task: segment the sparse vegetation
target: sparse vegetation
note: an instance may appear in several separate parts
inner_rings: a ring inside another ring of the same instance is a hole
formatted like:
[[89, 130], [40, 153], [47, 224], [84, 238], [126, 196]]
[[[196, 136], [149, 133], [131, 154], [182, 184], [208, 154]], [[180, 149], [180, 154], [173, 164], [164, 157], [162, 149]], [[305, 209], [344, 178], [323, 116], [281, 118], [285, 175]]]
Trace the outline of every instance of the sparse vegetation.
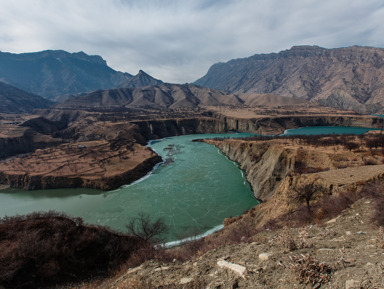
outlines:
[[318, 194], [322, 195], [327, 190], [322, 185], [314, 183], [310, 183], [312, 184], [305, 184], [297, 188], [294, 188], [295, 194], [293, 197], [292, 201], [300, 203], [305, 202], [307, 208], [310, 214], [311, 213], [312, 213], [310, 204], [315, 195]]
[[105, 276], [110, 272], [118, 268], [131, 257], [133, 253], [143, 247], [143, 242], [135, 237], [116, 233], [103, 227], [84, 225], [81, 218], [70, 218], [65, 215], [53, 212], [46, 213], [35, 213], [22, 216], [0, 218], [0, 285], [10, 288], [33, 288], [80, 281], [93, 276]]
[[159, 218], [153, 221], [152, 222], [151, 218], [149, 214], [143, 212], [139, 212], [138, 217], [132, 218], [126, 226], [129, 234], [138, 238], [145, 242], [157, 243], [161, 241], [160, 236], [168, 231], [168, 228], [163, 219]]
[[297, 281], [300, 283], [309, 284], [316, 288], [320, 288], [321, 284], [325, 284], [329, 282], [331, 278], [331, 275], [334, 270], [333, 268], [324, 262], [319, 261], [308, 254], [306, 255], [302, 255], [298, 256], [294, 255], [290, 256], [290, 269], [295, 273]]

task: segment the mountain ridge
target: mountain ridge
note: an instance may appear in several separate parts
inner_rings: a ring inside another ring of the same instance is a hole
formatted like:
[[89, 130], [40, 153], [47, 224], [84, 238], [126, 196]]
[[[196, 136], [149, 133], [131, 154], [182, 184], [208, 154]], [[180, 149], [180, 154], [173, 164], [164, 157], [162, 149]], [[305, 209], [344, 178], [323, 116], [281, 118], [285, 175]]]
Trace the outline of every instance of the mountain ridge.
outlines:
[[79, 96], [60, 103], [55, 107], [60, 108], [119, 108], [123, 107], [132, 108], [169, 109], [192, 109], [203, 106], [219, 106], [223, 105], [236, 106], [243, 106], [243, 101], [238, 96], [232, 95], [228, 95], [222, 92], [212, 89], [200, 87], [190, 84], [175, 84], [163, 83], [158, 85], [154, 85], [136, 88], [120, 88], [108, 90], [101, 90]]
[[0, 81], [0, 113], [32, 113], [34, 109], [41, 108], [47, 108], [53, 105], [53, 102], [37, 95], [33, 94], [27, 92]]
[[[102, 89], [109, 89], [118, 87], [131, 80], [137, 86], [142, 86], [140, 77], [138, 77], [112, 69], [102, 57], [97, 55], [88, 55], [82, 51], [73, 53], [67, 52], [63, 50], [43, 50], [45, 51], [15, 54], [8, 52], [0, 52], [0, 80], [20, 89], [51, 99], [64, 95], [72, 95], [89, 92]], [[147, 75], [146, 82], [151, 77]]]
[[290, 49], [271, 54], [256, 54], [246, 58], [234, 59], [224, 63], [217, 63], [211, 66], [206, 75], [194, 82], [195, 84], [220, 90], [229, 93], [249, 93], [264, 94], [268, 93], [317, 101], [324, 105], [345, 109], [352, 109], [362, 112], [371, 112], [383, 110], [384, 104], [384, 49], [380, 48], [356, 46], [341, 48], [329, 49], [316, 46], [295, 46]]

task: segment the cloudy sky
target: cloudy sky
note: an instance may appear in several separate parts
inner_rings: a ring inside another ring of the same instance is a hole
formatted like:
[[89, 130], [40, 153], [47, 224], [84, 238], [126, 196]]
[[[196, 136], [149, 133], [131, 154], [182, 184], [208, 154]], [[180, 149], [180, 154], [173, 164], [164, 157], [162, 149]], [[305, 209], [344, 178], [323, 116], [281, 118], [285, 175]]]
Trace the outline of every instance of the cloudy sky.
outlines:
[[328, 48], [358, 45], [384, 47], [384, 2], [380, 0], [180, 0], [0, 0], [0, 50], [15, 53], [39, 51], [49, 49], [61, 49], [71, 52], [83, 51], [88, 54], [96, 54], [102, 56], [113, 69], [135, 74], [141, 69], [155, 77], [167, 82], [179, 83], [192, 82], [204, 75], [213, 63], [250, 56], [254, 54], [276, 52], [287, 49], [294, 45], [317, 45]]

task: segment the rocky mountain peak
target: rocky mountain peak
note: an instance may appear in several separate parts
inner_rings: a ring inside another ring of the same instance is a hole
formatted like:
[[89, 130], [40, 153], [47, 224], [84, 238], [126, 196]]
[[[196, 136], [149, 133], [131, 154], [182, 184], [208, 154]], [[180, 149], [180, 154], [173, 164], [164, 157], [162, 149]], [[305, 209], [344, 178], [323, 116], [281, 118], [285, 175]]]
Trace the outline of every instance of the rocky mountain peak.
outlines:
[[247, 58], [231, 60], [225, 63], [220, 63], [213, 65], [205, 76], [195, 82], [195, 84], [220, 90], [230, 93], [253, 93], [260, 94], [271, 93], [277, 95], [299, 98], [314, 101], [319, 101], [323, 104], [343, 109], [351, 109], [361, 112], [380, 112], [384, 106], [384, 49], [380, 48], [355, 46], [342, 48], [328, 49], [315, 46], [295, 46], [290, 49], [277, 53], [265, 54], [257, 54]]
[[152, 85], [158, 85], [163, 83], [162, 81], [155, 78], [154, 78], [142, 70], [139, 70], [138, 74], [130, 78], [122, 84], [121, 83], [120, 88], [134, 88]]

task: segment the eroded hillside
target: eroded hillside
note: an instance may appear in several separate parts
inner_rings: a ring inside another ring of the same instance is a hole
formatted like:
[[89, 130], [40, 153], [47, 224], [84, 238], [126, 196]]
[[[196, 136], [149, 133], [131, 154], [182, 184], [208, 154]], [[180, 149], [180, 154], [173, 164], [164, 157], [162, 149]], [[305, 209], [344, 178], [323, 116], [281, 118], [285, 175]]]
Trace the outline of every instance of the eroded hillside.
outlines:
[[384, 104], [383, 94], [384, 90], [384, 78], [383, 69], [384, 50], [380, 48], [354, 46], [345, 48], [327, 49], [315, 46], [295, 46], [288, 50], [269, 54], [259, 54], [246, 58], [232, 60], [225, 63], [218, 63], [212, 66], [206, 75], [194, 83], [196, 84], [224, 91], [228, 93], [236, 93], [236, 92], [261, 94], [268, 93], [296, 98], [301, 98], [313, 101], [318, 101], [324, 105], [350, 110], [350, 109], [362, 112], [378, 112], [382, 111]]

